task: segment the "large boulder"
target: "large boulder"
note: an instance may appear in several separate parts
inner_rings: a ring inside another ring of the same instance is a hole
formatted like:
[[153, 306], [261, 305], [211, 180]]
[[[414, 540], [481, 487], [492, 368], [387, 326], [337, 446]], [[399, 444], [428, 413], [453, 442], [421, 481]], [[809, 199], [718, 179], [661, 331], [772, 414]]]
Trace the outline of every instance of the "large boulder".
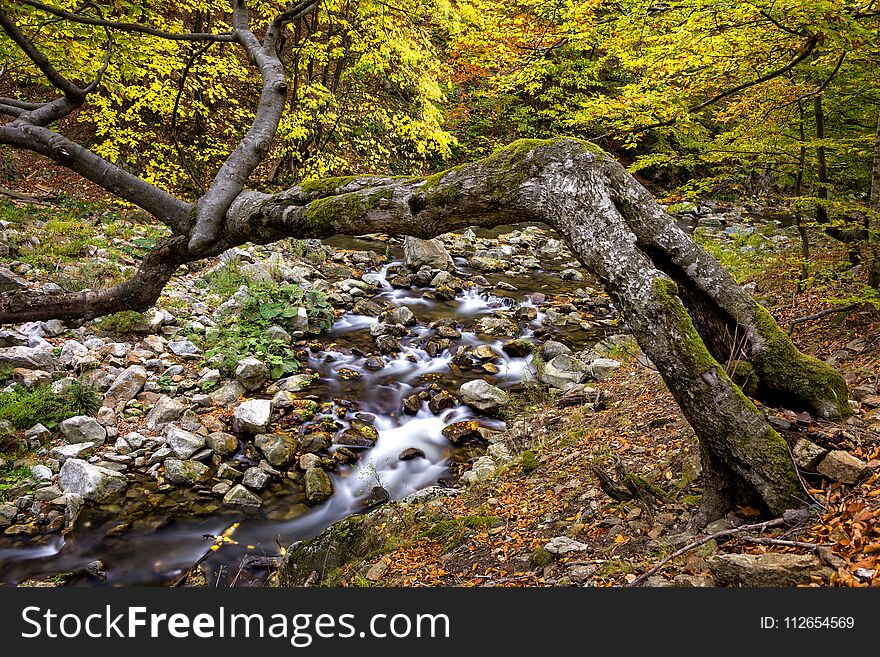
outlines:
[[104, 443], [107, 434], [106, 429], [102, 426], [93, 418], [89, 416], [75, 416], [62, 421], [59, 427], [68, 444], [74, 444], [90, 442], [99, 445]]
[[208, 466], [196, 461], [189, 460], [173, 459], [169, 458], [164, 462], [165, 472], [165, 479], [170, 483], [177, 485], [192, 485], [204, 477], [209, 470]]
[[145, 368], [139, 365], [131, 365], [122, 372], [115, 380], [108, 390], [105, 396], [105, 403], [124, 403], [134, 399], [141, 390], [146, 382], [147, 378], [147, 372]]
[[46, 346], [27, 347], [25, 346], [14, 346], [0, 349], [0, 369], [10, 369], [21, 368], [33, 370], [40, 370], [51, 372], [55, 370], [55, 360], [51, 348]]
[[254, 443], [261, 451], [265, 456], [268, 462], [275, 467], [283, 467], [289, 464], [293, 461], [296, 454], [298, 445], [296, 440], [290, 436], [282, 434], [261, 434], [255, 437]]
[[478, 410], [486, 412], [491, 412], [496, 410], [508, 401], [508, 394], [499, 388], [481, 379], [476, 380], [467, 382], [460, 387], [459, 392], [462, 401], [469, 406]]
[[587, 364], [567, 354], [561, 353], [547, 362], [540, 362], [537, 368], [537, 376], [538, 380], [558, 389], [567, 390], [587, 380], [590, 376], [590, 370]]
[[230, 489], [226, 494], [223, 499], [224, 504], [241, 508], [244, 510], [255, 510], [263, 504], [260, 498], [241, 484], [237, 484]]
[[106, 502], [126, 487], [127, 481], [125, 476], [113, 470], [92, 464], [76, 458], [68, 458], [60, 470], [60, 487], [64, 492], [78, 495], [85, 499], [97, 502]]
[[707, 561], [717, 586], [763, 587], [789, 587], [811, 584], [811, 576], [818, 576], [827, 579], [833, 571], [826, 566], [816, 557], [811, 555], [772, 553], [764, 554], [724, 554], [713, 556]]
[[404, 240], [404, 263], [411, 271], [418, 271], [421, 267], [426, 265], [434, 269], [449, 270], [453, 268], [454, 264], [451, 256], [445, 247], [440, 241], [435, 239], [424, 240], [408, 236]]
[[238, 432], [252, 434], [260, 434], [265, 433], [268, 425], [271, 412], [271, 400], [252, 399], [244, 402], [235, 409], [233, 416], [233, 429]]

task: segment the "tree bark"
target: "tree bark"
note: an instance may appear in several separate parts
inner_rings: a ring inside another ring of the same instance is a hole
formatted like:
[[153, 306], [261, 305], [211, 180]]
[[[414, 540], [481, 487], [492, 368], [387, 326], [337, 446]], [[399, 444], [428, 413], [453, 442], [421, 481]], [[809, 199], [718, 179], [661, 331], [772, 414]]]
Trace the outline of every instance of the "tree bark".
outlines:
[[871, 184], [869, 199], [868, 232], [867, 240], [868, 244], [868, 275], [869, 285], [876, 290], [880, 290], [880, 112], [878, 112], [877, 129], [875, 139]]
[[[767, 310], [756, 303], [704, 250], [694, 243], [620, 164], [594, 146], [578, 140], [566, 138], [546, 141], [527, 140], [515, 143], [484, 160], [425, 178], [361, 177], [325, 180], [271, 195], [245, 191], [235, 199], [226, 215], [221, 237], [211, 245], [210, 254], [247, 242], [269, 243], [285, 237], [322, 238], [337, 234], [389, 233], [428, 238], [467, 226], [538, 221], [551, 226], [564, 238], [583, 265], [599, 278], [616, 304], [645, 354], [653, 361], [699, 438], [706, 476], [701, 520], [713, 520], [740, 503], [760, 504], [774, 514], [809, 503], [785, 443], [718, 363], [735, 359], [754, 369], [758, 397], [809, 410], [827, 418], [850, 414], [846, 386], [834, 369], [798, 351]], [[149, 285], [127, 283], [97, 300], [81, 299], [91, 316], [131, 303], [140, 308], [155, 298], [178, 264], [205, 256], [205, 251], [191, 252], [184, 236], [165, 245], [166, 255], [145, 263], [140, 274]], [[26, 294], [9, 294], [0, 305], [0, 322], [19, 321], [26, 318], [58, 316], [62, 309]]]

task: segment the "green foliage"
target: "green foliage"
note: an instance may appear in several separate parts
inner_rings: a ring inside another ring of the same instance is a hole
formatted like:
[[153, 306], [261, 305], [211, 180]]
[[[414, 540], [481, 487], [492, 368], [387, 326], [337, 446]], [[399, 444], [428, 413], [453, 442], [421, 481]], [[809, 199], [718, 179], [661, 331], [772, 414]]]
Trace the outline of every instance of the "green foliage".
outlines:
[[80, 381], [76, 381], [57, 395], [53, 392], [49, 384], [29, 389], [19, 386], [12, 391], [0, 393], [0, 420], [6, 420], [18, 429], [26, 429], [40, 422], [49, 429], [55, 428], [64, 420], [70, 417], [95, 413], [100, 406], [101, 397], [94, 389]]
[[27, 466], [16, 466], [8, 464], [0, 467], [0, 500], [5, 499], [9, 490], [13, 488], [16, 484], [33, 476], [31, 469]]
[[206, 357], [220, 356], [220, 369], [228, 375], [232, 375], [240, 359], [252, 356], [257, 357], [269, 367], [274, 378], [297, 371], [300, 366], [293, 346], [268, 337], [267, 329], [274, 325], [280, 326], [291, 333], [301, 330], [299, 308], [305, 308], [308, 319], [308, 332], [317, 333], [331, 329], [334, 317], [331, 306], [321, 291], [305, 291], [297, 285], [290, 284], [250, 283], [248, 295], [239, 316], [232, 316], [223, 321], [220, 330], [209, 332], [204, 337], [195, 337], [206, 350]]

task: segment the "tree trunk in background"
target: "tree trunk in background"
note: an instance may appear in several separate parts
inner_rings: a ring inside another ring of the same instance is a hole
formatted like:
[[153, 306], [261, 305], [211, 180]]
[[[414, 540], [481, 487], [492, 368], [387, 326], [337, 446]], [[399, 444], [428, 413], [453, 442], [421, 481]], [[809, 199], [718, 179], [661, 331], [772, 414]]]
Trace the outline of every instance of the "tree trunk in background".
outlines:
[[825, 224], [828, 220], [827, 209], [823, 201], [827, 201], [828, 197], [827, 183], [829, 182], [825, 145], [821, 142], [825, 139], [825, 119], [821, 93], [814, 98], [814, 112], [816, 137], [819, 142], [816, 150], [817, 160], [817, 180], [819, 184], [817, 195], [820, 201], [816, 209], [816, 219], [818, 223]]
[[[851, 415], [845, 382], [831, 367], [798, 351], [770, 314], [734, 281], [731, 275], [689, 237], [625, 168], [595, 146], [571, 138], [542, 141], [524, 139], [480, 161], [425, 178], [358, 177], [320, 181], [272, 195], [243, 191], [229, 208], [218, 240], [208, 249], [212, 255], [245, 242], [268, 243], [287, 237], [323, 238], [338, 234], [382, 233], [427, 238], [474, 225], [486, 227], [537, 220], [550, 226], [562, 236], [582, 264], [602, 282], [643, 350], [658, 370], [699, 438], [705, 475], [701, 521], [711, 521], [740, 504], [759, 504], [775, 515], [810, 501], [799, 479], [787, 445], [719, 364], [737, 360], [737, 372], [751, 371], [751, 391], [761, 399], [830, 418]], [[0, 301], [0, 322], [49, 316], [46, 299], [35, 301], [26, 293]], [[154, 268], [158, 278], [167, 280], [169, 265], [204, 258], [206, 251], [189, 252], [184, 239], [179, 239]], [[66, 304], [81, 300], [80, 312], [94, 314], [88, 299], [67, 297]], [[150, 277], [145, 260], [138, 289], [143, 289]], [[141, 308], [145, 298], [134, 299]]]
[[872, 174], [869, 201], [868, 234], [868, 251], [869, 255], [868, 270], [869, 285], [876, 290], [880, 290], [880, 112], [878, 112], [878, 118], [874, 149]]

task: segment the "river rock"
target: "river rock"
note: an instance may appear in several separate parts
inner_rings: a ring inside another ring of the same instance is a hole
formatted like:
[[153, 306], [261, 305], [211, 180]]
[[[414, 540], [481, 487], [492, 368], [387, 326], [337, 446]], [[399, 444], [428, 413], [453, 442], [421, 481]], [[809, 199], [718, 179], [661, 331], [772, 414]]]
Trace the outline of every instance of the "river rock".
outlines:
[[383, 318], [383, 321], [393, 324], [397, 324], [408, 327], [417, 323], [417, 319], [414, 313], [410, 309], [405, 306], [401, 306], [386, 313]]
[[429, 410], [435, 415], [438, 415], [444, 411], [452, 408], [456, 406], [457, 402], [456, 398], [448, 392], [444, 390], [442, 390], [428, 401]]
[[176, 459], [169, 458], [165, 460], [164, 464], [166, 481], [176, 485], [193, 485], [205, 476], [209, 469], [207, 466], [197, 461]]
[[237, 381], [229, 381], [218, 389], [210, 394], [211, 399], [215, 404], [226, 407], [230, 407], [235, 404], [246, 391], [244, 387]]
[[228, 433], [217, 431], [209, 434], [206, 439], [206, 445], [215, 451], [219, 456], [229, 456], [236, 452], [238, 448], [238, 438]]
[[316, 467], [311, 467], [305, 473], [305, 498], [307, 503], [312, 504], [317, 504], [331, 497], [334, 491], [332, 482], [327, 474], [323, 469]]
[[265, 433], [269, 422], [271, 411], [271, 400], [252, 399], [244, 402], [235, 409], [233, 417], [233, 429], [237, 432], [243, 433], [258, 434]]
[[300, 449], [306, 453], [316, 453], [327, 450], [333, 442], [333, 436], [329, 432], [323, 431], [305, 434], [301, 439]]
[[0, 369], [3, 369], [4, 366], [9, 369], [21, 368], [35, 370], [40, 370], [51, 372], [55, 371], [55, 361], [50, 347], [42, 346], [30, 347], [18, 346], [0, 349]]
[[75, 416], [62, 421], [59, 427], [68, 444], [73, 444], [90, 442], [99, 445], [103, 444], [107, 435], [106, 429], [97, 422], [94, 418], [87, 416]]
[[78, 495], [85, 499], [97, 502], [106, 502], [126, 487], [127, 481], [125, 476], [113, 470], [92, 464], [76, 458], [66, 460], [60, 471], [60, 487], [64, 492]]
[[315, 382], [315, 375], [305, 374], [297, 374], [286, 378], [278, 382], [278, 385], [281, 390], [289, 392], [299, 392], [307, 389]]
[[124, 370], [115, 380], [108, 390], [105, 396], [105, 404], [108, 402], [126, 402], [136, 397], [143, 387], [147, 379], [147, 373], [146, 369], [139, 365], [132, 365]]
[[399, 454], [398, 459], [401, 461], [407, 461], [416, 459], [421, 458], [426, 458], [425, 452], [418, 448], [411, 447], [404, 450]]
[[474, 328], [475, 332], [493, 336], [514, 336], [519, 333], [519, 329], [513, 321], [505, 318], [493, 317], [482, 317], [475, 323]]
[[437, 239], [424, 240], [409, 236], [405, 236], [404, 241], [404, 263], [409, 270], [416, 271], [426, 265], [434, 269], [449, 270], [453, 268], [454, 264], [451, 256], [443, 244]]
[[224, 504], [230, 506], [234, 506], [242, 508], [246, 510], [254, 510], [258, 508], [262, 505], [262, 500], [256, 495], [241, 484], [237, 484], [230, 489], [226, 494], [223, 499]]
[[572, 354], [572, 350], [564, 344], [557, 341], [550, 340], [544, 343], [541, 347], [539, 351], [541, 358], [545, 361], [549, 361], [560, 355], [568, 355]]
[[250, 489], [259, 491], [266, 487], [270, 479], [270, 475], [259, 467], [251, 467], [246, 470], [243, 475], [243, 485]]
[[246, 391], [254, 391], [259, 389], [270, 379], [270, 369], [259, 359], [252, 357], [241, 359], [236, 367], [235, 376], [236, 380], [244, 387]]
[[537, 376], [538, 380], [560, 390], [567, 390], [587, 380], [590, 374], [588, 366], [580, 360], [565, 354], [559, 354], [547, 362], [538, 363]]
[[176, 399], [166, 395], [158, 399], [146, 417], [145, 422], [147, 428], [152, 431], [157, 431], [161, 430], [170, 423], [180, 418], [183, 414], [186, 408], [184, 404]]
[[170, 426], [167, 430], [165, 435], [167, 444], [180, 459], [187, 459], [205, 446], [206, 442], [206, 437], [189, 432], [175, 426]]
[[710, 570], [718, 586], [762, 587], [790, 587], [811, 584], [811, 576], [817, 575], [827, 579], [833, 571], [826, 566], [816, 557], [812, 555], [773, 553], [764, 554], [723, 554], [710, 557], [707, 561]]
[[459, 394], [464, 403], [480, 411], [489, 412], [496, 410], [508, 401], [508, 394], [499, 388], [490, 384], [484, 380], [480, 379], [467, 382], [460, 387]]
[[275, 467], [283, 467], [291, 463], [294, 459], [297, 449], [297, 443], [295, 439], [290, 436], [281, 434], [261, 434], [256, 436], [254, 443], [261, 451], [265, 456], [268, 462]]
[[836, 450], [828, 453], [817, 467], [817, 472], [831, 480], [846, 484], [855, 484], [870, 471], [868, 464], [847, 452], [840, 450]]
[[475, 443], [485, 443], [486, 440], [477, 421], [473, 420], [466, 420], [453, 423], [445, 427], [442, 431], [442, 435], [454, 445], [459, 446]]
[[91, 355], [88, 347], [74, 340], [68, 340], [63, 344], [59, 359], [59, 363], [64, 366], [70, 367], [71, 366], [76, 367]]

